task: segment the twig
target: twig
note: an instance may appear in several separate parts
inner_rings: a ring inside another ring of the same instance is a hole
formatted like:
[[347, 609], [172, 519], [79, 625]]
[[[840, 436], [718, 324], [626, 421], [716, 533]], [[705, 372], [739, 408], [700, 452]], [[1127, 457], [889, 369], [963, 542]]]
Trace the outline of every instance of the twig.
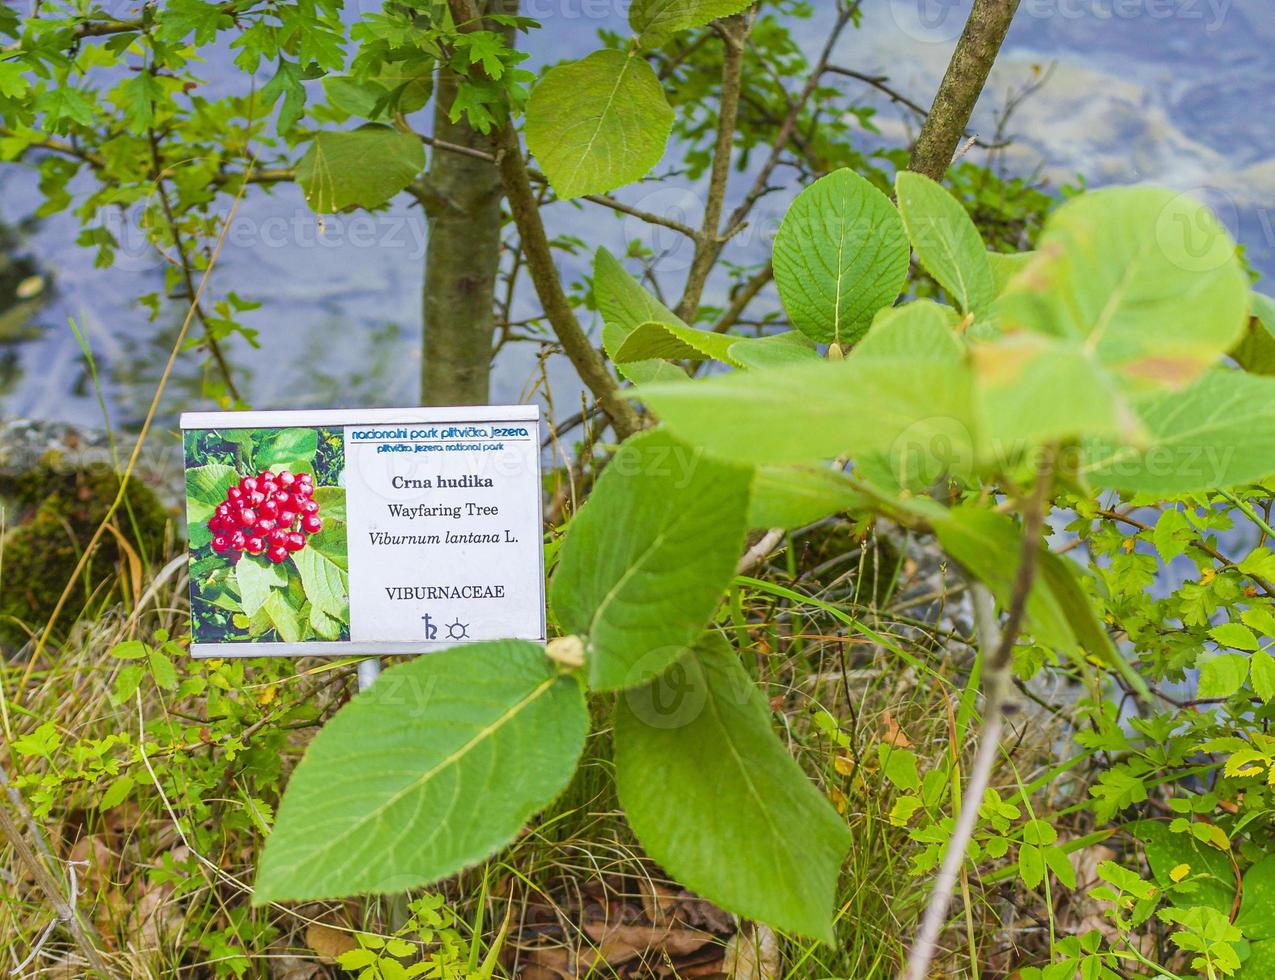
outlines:
[[998, 755], [1012, 676], [1012, 651], [1025, 618], [1027, 602], [1035, 579], [1037, 559], [1053, 474], [1053, 451], [1047, 451], [1043, 457], [1036, 478], [1033, 495], [1024, 512], [1023, 545], [1004, 627], [998, 636], [991, 596], [985, 586], [976, 583], [973, 590], [976, 621], [984, 654], [981, 680], [986, 698], [980, 743], [960, 805], [960, 813], [901, 980], [925, 980], [934, 956], [970, 840], [977, 825], [980, 809]]
[[773, 264], [769, 262], [742, 286], [732, 299], [732, 303], [712, 327], [713, 332], [720, 333], [728, 332], [739, 320], [748, 306], [761, 290], [772, 280], [774, 275]]
[[709, 186], [700, 233], [695, 242], [694, 252], [684, 291], [676, 312], [687, 323], [694, 323], [708, 277], [721, 252], [723, 241], [718, 236], [725, 200], [736, 131], [742, 79], [744, 46], [748, 31], [747, 21], [743, 15], [735, 15], [719, 22], [724, 46], [721, 91], [719, 103], [717, 139], [712, 161]]
[[880, 75], [873, 75], [838, 66], [828, 65], [824, 72], [843, 76], [861, 81], [883, 93], [894, 102], [902, 105], [923, 117], [928, 115], [928, 110], [890, 86], [888, 76]]
[[[71, 888], [69, 898], [64, 895], [61, 887], [23, 835], [21, 830], [5, 806], [0, 805], [0, 835], [9, 841], [19, 859], [27, 868], [39, 889], [53, 908], [57, 921], [65, 925], [82, 953], [91, 972], [110, 979], [116, 975], [108, 966], [98, 947], [94, 928], [80, 918], [76, 905], [75, 871], [71, 872]], [[47, 929], [32, 952], [32, 957], [38, 953], [48, 934]], [[30, 961], [30, 956], [22, 965]]]
[[[497, 160], [506, 197], [521, 239], [529, 273], [548, 320], [558, 340], [582, 381], [598, 401], [621, 441], [641, 429], [642, 422], [634, 406], [624, 396], [597, 349], [593, 347], [580, 325], [563, 288], [533, 190], [518, 136], [507, 119], [497, 129]], [[482, 21], [473, 0], [448, 0], [453, 16], [463, 31], [481, 29]]]
[[765, 559], [783, 538], [785, 532], [783, 528], [774, 528], [767, 531], [764, 536], [745, 552], [737, 564], [736, 575], [744, 574]]
[[963, 31], [911, 154], [907, 169], [926, 175], [937, 181], [941, 180], [951, 163], [961, 137], [967, 128], [972, 114], [1019, 4], [1019, 0], [975, 0]]

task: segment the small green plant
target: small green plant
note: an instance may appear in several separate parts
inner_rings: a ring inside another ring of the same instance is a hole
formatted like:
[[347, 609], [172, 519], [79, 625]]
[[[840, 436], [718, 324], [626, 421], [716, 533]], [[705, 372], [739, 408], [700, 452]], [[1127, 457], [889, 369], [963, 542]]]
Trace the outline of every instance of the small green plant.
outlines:
[[482, 961], [478, 961], [476, 948], [466, 941], [456, 928], [457, 917], [441, 895], [426, 894], [408, 903], [409, 917], [390, 937], [361, 932], [354, 935], [359, 947], [342, 954], [338, 959], [339, 965], [357, 975], [358, 980], [411, 980], [418, 977], [427, 980], [490, 980], [500, 952], [503, 930]]

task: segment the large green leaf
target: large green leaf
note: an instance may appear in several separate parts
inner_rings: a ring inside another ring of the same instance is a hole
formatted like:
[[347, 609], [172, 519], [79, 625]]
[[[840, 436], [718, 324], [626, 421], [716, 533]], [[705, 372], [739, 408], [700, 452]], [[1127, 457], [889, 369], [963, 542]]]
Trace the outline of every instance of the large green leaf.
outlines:
[[1237, 363], [1247, 371], [1255, 374], [1275, 375], [1275, 299], [1255, 291], [1251, 294], [1252, 315], [1240, 342], [1231, 352]]
[[291, 555], [298, 570], [306, 597], [313, 607], [325, 614], [342, 622], [349, 622], [349, 592], [348, 557], [345, 548], [345, 528], [336, 522], [331, 522], [320, 532], [310, 537], [305, 548]]
[[995, 294], [999, 296], [1005, 289], [1014, 276], [1020, 272], [1034, 259], [1036, 252], [1030, 252], [1004, 253], [988, 252], [987, 257], [993, 278]]
[[995, 295], [995, 285], [986, 247], [964, 207], [942, 186], [926, 176], [908, 171], [899, 171], [895, 180], [896, 197], [908, 236], [921, 264], [964, 312], [980, 311], [989, 306]]
[[774, 267], [776, 284], [793, 326], [817, 341], [851, 344], [866, 332], [876, 313], [896, 300], [906, 280], [910, 250], [901, 217], [885, 195], [862, 176], [844, 168], [818, 180], [799, 195], [787, 213], [774, 242]]
[[675, 440], [666, 430], [656, 430], [628, 439], [605, 469], [585, 505], [572, 521], [552, 584], [551, 603], [565, 632], [579, 635], [586, 644], [590, 682], [597, 689], [620, 689], [643, 683], [678, 657], [700, 635], [734, 572], [746, 529], [750, 471], [715, 462]]
[[675, 116], [652, 66], [635, 52], [604, 48], [581, 60], [560, 65], [545, 73], [532, 92], [527, 106], [526, 141], [560, 198], [567, 199], [607, 191], [642, 178], [661, 160]]
[[866, 499], [845, 476], [826, 467], [800, 466], [758, 466], [753, 475], [748, 523], [751, 528], [793, 528], [814, 522], [832, 514], [864, 506]]
[[786, 331], [780, 333], [757, 338], [735, 339], [729, 349], [730, 361], [742, 367], [753, 369], [767, 369], [794, 363], [810, 362], [820, 358], [815, 343], [798, 331]]
[[287, 574], [284, 568], [267, 560], [263, 557], [243, 554], [235, 565], [234, 575], [245, 614], [251, 617], [265, 604], [272, 592], [287, 587]]
[[320, 131], [297, 166], [297, 180], [310, 207], [318, 213], [333, 213], [355, 207], [376, 208], [388, 201], [412, 182], [425, 166], [424, 144], [414, 135], [384, 126], [370, 125], [352, 131]]
[[277, 465], [286, 467], [312, 464], [318, 445], [318, 433], [314, 428], [300, 427], [277, 430], [262, 443], [255, 456], [256, 465], [263, 468], [269, 468]]
[[739, 914], [832, 943], [836, 882], [852, 839], [846, 823], [807, 778], [771, 728], [767, 702], [745, 672], [727, 641], [711, 633], [663, 676], [620, 697], [615, 718], [615, 754], [617, 789], [628, 819], [647, 853], [686, 886]]
[[477, 862], [512, 840], [532, 815], [552, 801], [568, 783], [584, 743], [588, 717], [580, 685], [573, 677], [560, 675], [539, 646], [521, 640], [478, 643], [426, 655], [387, 670], [376, 683], [338, 712], [317, 735], [291, 778], [259, 865], [253, 902], [331, 898], [369, 892], [397, 892], [428, 884]]
[[647, 49], [660, 46], [672, 38], [676, 33], [707, 24], [714, 20], [736, 14], [750, 7], [755, 0], [634, 0], [629, 10], [629, 21], [641, 47]]
[[1275, 940], [1275, 854], [1267, 853], [1244, 873], [1242, 903], [1236, 922], [1243, 930], [1246, 938], [1250, 940]]
[[[604, 248], [599, 248], [595, 256], [593, 285], [595, 301], [604, 322], [603, 333], [604, 346], [613, 360], [629, 334], [644, 323], [655, 322], [686, 328], [685, 323], [660, 302], [628, 273], [614, 256]], [[617, 370], [625, 377], [638, 384], [659, 381], [686, 381], [688, 376], [680, 367], [659, 359], [617, 365]]]
[[1247, 282], [1230, 236], [1203, 205], [1170, 191], [1145, 187], [1103, 189], [1076, 197], [1049, 216], [1034, 259], [1011, 281], [997, 303], [1001, 328], [1008, 333], [1025, 329], [1078, 344], [1101, 364], [1142, 385], [1184, 386], [1240, 340], [1249, 306]]
[[218, 463], [211, 463], [206, 465], [190, 467], [186, 471], [186, 490], [188, 521], [192, 523], [206, 522], [212, 515], [217, 505], [224, 500], [229, 487], [237, 483], [241, 475], [231, 466]]
[[973, 428], [972, 377], [963, 365], [937, 359], [923, 360], [900, 355], [861, 357], [776, 368], [759, 372], [740, 372], [686, 384], [645, 386], [641, 396], [679, 437], [719, 457], [753, 464], [809, 463], [824, 459], [867, 452], [941, 454], [956, 462], [969, 459]]
[[725, 363], [734, 364], [730, 351], [738, 338], [727, 335], [664, 322], [649, 321], [636, 327], [613, 353], [612, 358], [617, 365], [654, 359], [716, 360]]
[[1275, 472], [1275, 378], [1221, 369], [1210, 371], [1185, 391], [1159, 393], [1136, 404], [1136, 412], [1148, 435], [1142, 446], [1123, 445], [1110, 441], [1093, 441], [1086, 449], [1081, 471], [1098, 486], [1167, 495], [1227, 487], [1263, 478]]

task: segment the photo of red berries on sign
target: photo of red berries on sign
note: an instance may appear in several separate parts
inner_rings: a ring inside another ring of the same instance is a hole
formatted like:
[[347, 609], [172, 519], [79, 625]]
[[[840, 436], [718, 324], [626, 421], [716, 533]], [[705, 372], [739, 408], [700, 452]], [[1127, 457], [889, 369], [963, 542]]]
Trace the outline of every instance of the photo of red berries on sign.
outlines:
[[185, 432], [188, 526], [191, 560], [192, 637], [197, 643], [339, 641], [349, 639], [348, 559], [346, 546], [343, 436], [338, 429], [290, 428], [285, 429], [199, 430]]

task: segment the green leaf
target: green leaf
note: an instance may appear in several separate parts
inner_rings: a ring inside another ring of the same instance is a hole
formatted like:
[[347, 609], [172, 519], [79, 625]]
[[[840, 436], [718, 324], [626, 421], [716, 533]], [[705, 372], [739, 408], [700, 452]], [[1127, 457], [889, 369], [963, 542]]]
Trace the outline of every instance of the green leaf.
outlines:
[[378, 108], [383, 109], [389, 94], [385, 87], [371, 79], [359, 79], [349, 76], [328, 75], [322, 79], [324, 92], [331, 104], [343, 112], [365, 119], [374, 119], [379, 115]]
[[826, 467], [778, 466], [758, 466], [753, 475], [748, 523], [751, 528], [793, 528], [802, 526], [839, 512], [863, 507], [866, 498], [843, 475]]
[[358, 695], [322, 728], [293, 774], [260, 861], [253, 900], [258, 906], [272, 901], [329, 898], [372, 892], [400, 892], [433, 882], [481, 860], [513, 839], [532, 815], [552, 801], [568, 783], [583, 746], [588, 720], [583, 694], [577, 680], [560, 674], [538, 645], [520, 641], [496, 641], [431, 653], [387, 670], [370, 689]]
[[1252, 630], [1240, 623], [1227, 623], [1215, 627], [1209, 630], [1210, 637], [1219, 645], [1245, 651], [1254, 651], [1258, 649], [1258, 641]]
[[1246, 938], [1252, 941], [1275, 939], [1275, 854], [1266, 854], [1249, 868], [1243, 875], [1243, 892], [1240, 909], [1235, 924], [1241, 928]]
[[708, 24], [712, 21], [738, 13], [749, 8], [755, 0], [635, 0], [629, 10], [629, 24], [638, 38], [638, 45], [645, 50], [666, 44], [678, 32]]
[[910, 251], [901, 216], [884, 194], [863, 177], [846, 168], [819, 179], [799, 195], [790, 208], [775, 239], [773, 258], [776, 284], [793, 326], [818, 342], [851, 344], [866, 332], [877, 312], [893, 303], [902, 290], [908, 271]]
[[713, 360], [734, 365], [730, 352], [737, 339], [728, 335], [695, 329], [687, 326], [653, 321], [648, 321], [633, 329], [611, 356], [616, 365], [658, 359], [676, 360], [683, 359], [696, 361]]
[[325, 521], [333, 520], [342, 522], [346, 522], [346, 493], [344, 487], [328, 486], [320, 486], [314, 488], [313, 499], [320, 505], [319, 516]]
[[1034, 259], [1036, 252], [1028, 252], [1006, 253], [988, 252], [987, 258], [993, 279], [994, 291], [997, 296], [1004, 292], [1011, 279], [1030, 263]]
[[768, 705], [727, 642], [716, 634], [709, 634], [689, 654], [647, 686], [626, 692], [616, 705], [615, 748], [617, 791], [630, 823], [646, 851], [688, 888], [739, 914], [832, 943], [836, 882], [851, 840], [847, 825], [810, 782], [771, 729]]
[[915, 450], [929, 455], [938, 446], [948, 446], [953, 460], [969, 460], [973, 410], [971, 374], [959, 364], [911, 357], [852, 357], [846, 360], [793, 365], [759, 372], [738, 372], [687, 384], [643, 386], [641, 397], [676, 435], [718, 457], [759, 465], [808, 463], [844, 455], [883, 452], [905, 457]]
[[921, 264], [963, 311], [981, 311], [990, 305], [995, 295], [995, 285], [986, 247], [964, 207], [943, 187], [926, 176], [908, 171], [899, 171], [894, 179], [898, 206], [909, 238]]
[[425, 167], [425, 146], [417, 136], [384, 126], [369, 125], [353, 131], [322, 131], [317, 134], [297, 167], [296, 177], [310, 207], [317, 213], [334, 213], [357, 207], [372, 209], [384, 204], [410, 184]]
[[1248, 673], [1249, 658], [1240, 653], [1215, 653], [1201, 658], [1198, 665], [1199, 669], [1198, 697], [1203, 700], [1218, 699], [1226, 699], [1237, 693], [1243, 686]]
[[661, 160], [675, 116], [655, 71], [638, 53], [604, 48], [579, 61], [559, 65], [546, 72], [531, 93], [526, 115], [526, 141], [559, 197], [565, 200], [588, 194], [606, 192], [642, 178]]
[[1250, 373], [1265, 375], [1275, 375], [1275, 300], [1254, 290], [1251, 294], [1252, 313], [1240, 342], [1230, 353], [1240, 366]]
[[1222, 369], [1210, 371], [1184, 391], [1155, 394], [1134, 404], [1148, 438], [1142, 446], [1119, 445], [1108, 440], [1093, 440], [1086, 446], [1081, 470], [1096, 486], [1162, 495], [1179, 494], [1227, 487], [1260, 479], [1275, 472], [1275, 378]]
[[282, 566], [268, 561], [265, 557], [243, 554], [235, 566], [234, 575], [239, 591], [244, 613], [250, 617], [256, 614], [268, 598], [271, 590], [284, 588], [287, 584], [287, 572]]
[[729, 349], [729, 362], [750, 369], [768, 369], [794, 363], [811, 362], [820, 358], [816, 345], [807, 337], [798, 331], [786, 331], [780, 333], [758, 338], [734, 339]]
[[1037, 887], [1043, 882], [1046, 871], [1045, 861], [1042, 848], [1036, 845], [1025, 843], [1020, 845], [1018, 866], [1020, 878], [1029, 889], [1033, 889]]
[[1131, 832], [1144, 843], [1144, 849], [1148, 864], [1157, 881], [1166, 888], [1172, 884], [1171, 870], [1180, 864], [1187, 864], [1191, 867], [1197, 889], [1190, 897], [1191, 904], [1208, 906], [1229, 915], [1234, 895], [1234, 874], [1226, 856], [1214, 847], [1202, 845], [1189, 835], [1172, 832], [1166, 823], [1152, 820], [1139, 820], [1130, 825]]
[[1051, 214], [1042, 233], [1035, 258], [1016, 276], [996, 303], [1001, 326], [1007, 333], [1025, 330], [1080, 344], [1106, 367], [1135, 382], [1179, 387], [1196, 377], [1240, 339], [1248, 311], [1248, 286], [1231, 237], [1203, 205], [1175, 192], [1146, 186], [1097, 190], [1072, 199]]
[[240, 476], [234, 468], [223, 464], [215, 463], [201, 466], [194, 466], [186, 469], [186, 492], [188, 520], [191, 524], [206, 523], [214, 513], [216, 506], [224, 500], [229, 487], [238, 482]]
[[1269, 703], [1275, 696], [1275, 658], [1262, 649], [1253, 653], [1251, 659], [1251, 679], [1254, 690], [1264, 703]]
[[175, 690], [178, 685], [178, 679], [176, 669], [171, 659], [161, 650], [153, 648], [148, 651], [148, 659], [152, 675], [157, 685], [166, 690]]
[[1188, 545], [1195, 537], [1190, 525], [1183, 513], [1176, 509], [1168, 509], [1162, 512], [1156, 523], [1153, 533], [1153, 543], [1161, 559], [1167, 563], [1185, 552]]
[[679, 657], [702, 632], [735, 570], [746, 528], [750, 471], [718, 463], [678, 442], [665, 430], [654, 430], [627, 440], [601, 475], [591, 495], [571, 523], [551, 589], [551, 603], [564, 632], [578, 635], [585, 641], [591, 687], [597, 689], [618, 689], [644, 683]]
[[295, 467], [300, 464], [311, 464], [317, 450], [318, 442], [318, 432], [312, 428], [289, 428], [277, 430], [265, 440], [255, 455], [256, 466], [263, 468], [269, 468], [274, 466]]
[[224, 4], [206, 2], [202, 0], [169, 0], [157, 9], [155, 16], [159, 38], [172, 42], [183, 40], [193, 32], [193, 43], [197, 46], [207, 45], [214, 41], [218, 31], [234, 27], [234, 20]]
[[288, 602], [287, 596], [283, 591], [272, 590], [260, 608], [258, 615], [264, 617], [275, 630], [281, 640], [286, 643], [296, 643], [302, 640], [302, 628], [297, 612]]
[[1071, 863], [1066, 852], [1060, 847], [1049, 846], [1042, 849], [1046, 864], [1066, 889], [1076, 889], [1077, 882], [1075, 869]]
[[343, 623], [349, 621], [349, 600], [348, 559], [345, 547], [345, 532], [343, 527], [337, 529], [335, 522], [309, 538], [307, 546], [291, 556], [298, 570], [306, 597], [315, 609]]
[[[593, 286], [595, 302], [604, 321], [603, 334], [604, 346], [613, 360], [627, 336], [644, 323], [655, 322], [686, 328], [685, 323], [662, 304], [633, 278], [606, 248], [598, 248], [595, 258]], [[658, 359], [616, 365], [620, 374], [637, 384], [659, 381], [688, 381], [687, 373], [679, 367]]]

